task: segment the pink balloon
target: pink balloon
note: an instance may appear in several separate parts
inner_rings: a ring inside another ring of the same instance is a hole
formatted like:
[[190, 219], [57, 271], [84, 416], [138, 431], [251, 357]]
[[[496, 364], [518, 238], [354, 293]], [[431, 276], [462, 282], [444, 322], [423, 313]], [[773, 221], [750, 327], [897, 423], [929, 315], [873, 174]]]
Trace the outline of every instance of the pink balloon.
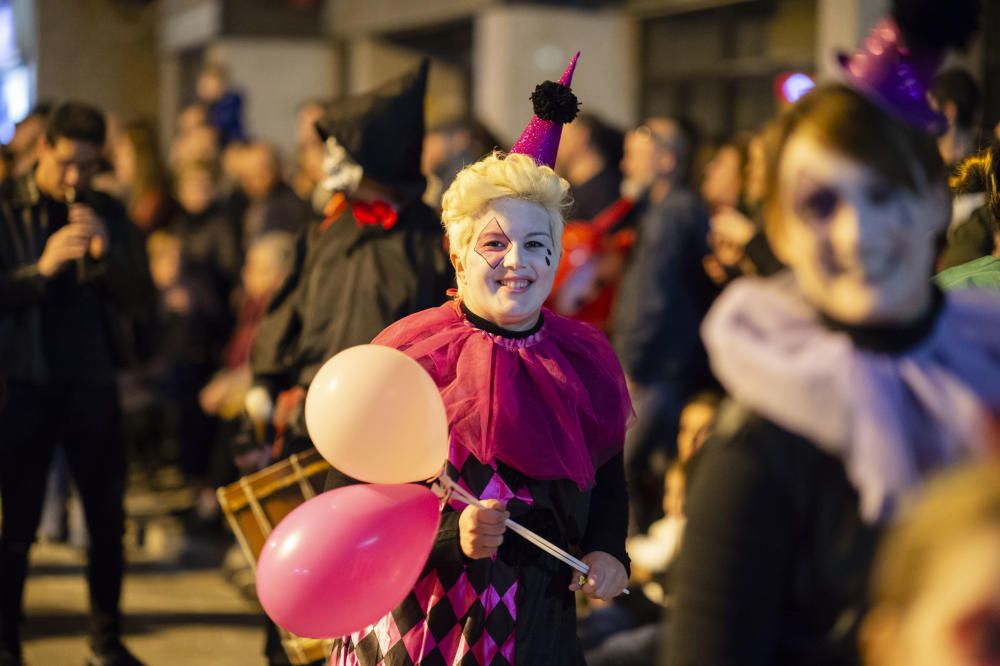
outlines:
[[400, 603], [413, 587], [425, 565], [437, 532], [439, 521], [438, 499], [428, 488], [415, 485], [353, 485], [326, 492], [299, 506], [281, 521], [267, 540], [257, 563], [257, 594], [266, 613], [279, 625], [297, 635], [313, 638], [330, 638], [349, 634], [370, 625]]
[[320, 454], [341, 472], [360, 481], [389, 484], [415, 482], [437, 476], [446, 460], [448, 449], [448, 421], [442, 398], [434, 381], [420, 364], [399, 350], [381, 345], [360, 345], [340, 351], [320, 368], [309, 387], [305, 403], [305, 419], [310, 437]]

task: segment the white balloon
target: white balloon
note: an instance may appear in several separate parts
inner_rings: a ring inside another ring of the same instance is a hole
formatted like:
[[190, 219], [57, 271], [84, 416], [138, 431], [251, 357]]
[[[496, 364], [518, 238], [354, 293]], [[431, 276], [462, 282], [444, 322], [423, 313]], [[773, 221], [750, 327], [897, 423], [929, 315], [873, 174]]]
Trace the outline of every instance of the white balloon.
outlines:
[[359, 480], [372, 483], [405, 483], [433, 478], [440, 472], [448, 454], [448, 422], [443, 402], [434, 380], [418, 363], [399, 350], [381, 345], [361, 345], [341, 351], [322, 366], [310, 385], [305, 402], [305, 418], [310, 437], [320, 454], [341, 472]]

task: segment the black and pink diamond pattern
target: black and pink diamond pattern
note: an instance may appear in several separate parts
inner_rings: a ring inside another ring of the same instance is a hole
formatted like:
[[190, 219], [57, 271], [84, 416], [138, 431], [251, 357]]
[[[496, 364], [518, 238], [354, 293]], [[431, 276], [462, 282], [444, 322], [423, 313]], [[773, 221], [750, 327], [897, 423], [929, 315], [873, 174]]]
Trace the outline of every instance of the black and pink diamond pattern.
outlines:
[[[512, 666], [514, 662], [518, 588], [517, 572], [503, 561], [487, 559], [429, 570], [400, 605], [374, 625], [348, 637], [334, 651], [330, 666]], [[530, 505], [533, 499], [525, 485], [514, 491], [497, 471], [496, 466], [483, 464], [470, 455], [466, 448], [452, 444], [449, 471], [463, 487], [481, 499], [517, 500]], [[452, 509], [461, 510], [465, 505], [452, 501]]]

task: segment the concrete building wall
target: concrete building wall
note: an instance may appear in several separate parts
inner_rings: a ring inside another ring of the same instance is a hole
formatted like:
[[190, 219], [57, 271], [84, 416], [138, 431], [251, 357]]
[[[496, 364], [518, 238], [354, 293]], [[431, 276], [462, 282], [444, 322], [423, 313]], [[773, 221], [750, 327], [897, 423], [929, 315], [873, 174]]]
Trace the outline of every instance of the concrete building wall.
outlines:
[[158, 55], [155, 45], [157, 12], [154, 5], [117, 5], [106, 0], [37, 0], [35, 8], [38, 34], [37, 55], [37, 98], [58, 100], [70, 98], [91, 102], [126, 119], [141, 116], [155, 117], [159, 109]]
[[576, 50], [582, 51], [573, 82], [573, 88], [585, 109], [623, 127], [631, 125], [637, 120], [637, 81], [635, 23], [622, 13], [525, 6], [506, 6], [488, 9], [476, 18], [473, 57], [474, 104], [477, 117], [506, 144], [514, 141], [533, 115], [529, 97], [535, 86], [545, 79], [558, 80]]
[[850, 53], [855, 51], [869, 31], [878, 21], [888, 13], [889, 0], [816, 0], [817, 4], [816, 18], [817, 24], [817, 36], [815, 44], [817, 69], [822, 77], [829, 77], [836, 74], [838, 67], [835, 61], [835, 54], [838, 50]]
[[499, 0], [367, 0], [327, 0], [327, 23], [331, 34], [341, 38], [349, 39], [355, 36], [390, 31], [409, 29], [451, 21], [472, 16], [492, 5], [499, 4]]
[[[346, 88], [348, 94], [362, 93], [417, 67], [422, 57], [418, 52], [396, 46], [374, 37], [361, 37], [348, 42], [346, 50], [348, 77]], [[464, 116], [467, 112], [467, 84], [462, 70], [439, 59], [432, 59], [428, 82], [428, 90], [425, 111], [427, 124], [432, 125], [437, 122]]]

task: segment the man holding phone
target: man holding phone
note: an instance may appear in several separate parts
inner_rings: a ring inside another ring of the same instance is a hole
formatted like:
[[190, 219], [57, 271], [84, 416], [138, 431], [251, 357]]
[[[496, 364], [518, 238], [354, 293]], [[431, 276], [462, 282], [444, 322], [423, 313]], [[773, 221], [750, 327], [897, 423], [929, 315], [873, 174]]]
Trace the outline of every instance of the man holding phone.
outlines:
[[21, 666], [20, 626], [29, 552], [39, 521], [48, 471], [56, 446], [62, 447], [82, 501], [91, 539], [86, 572], [91, 601], [91, 651], [87, 663], [96, 666], [129, 666], [141, 663], [121, 644], [119, 599], [124, 568], [123, 536], [124, 526], [125, 451], [115, 370], [127, 356], [118, 323], [153, 304], [153, 292], [142, 248], [119, 203], [88, 188], [98, 170], [106, 132], [103, 112], [85, 104], [69, 102], [54, 109], [38, 145], [38, 162], [30, 173], [0, 185], [0, 500], [4, 509], [0, 526], [0, 666]]

